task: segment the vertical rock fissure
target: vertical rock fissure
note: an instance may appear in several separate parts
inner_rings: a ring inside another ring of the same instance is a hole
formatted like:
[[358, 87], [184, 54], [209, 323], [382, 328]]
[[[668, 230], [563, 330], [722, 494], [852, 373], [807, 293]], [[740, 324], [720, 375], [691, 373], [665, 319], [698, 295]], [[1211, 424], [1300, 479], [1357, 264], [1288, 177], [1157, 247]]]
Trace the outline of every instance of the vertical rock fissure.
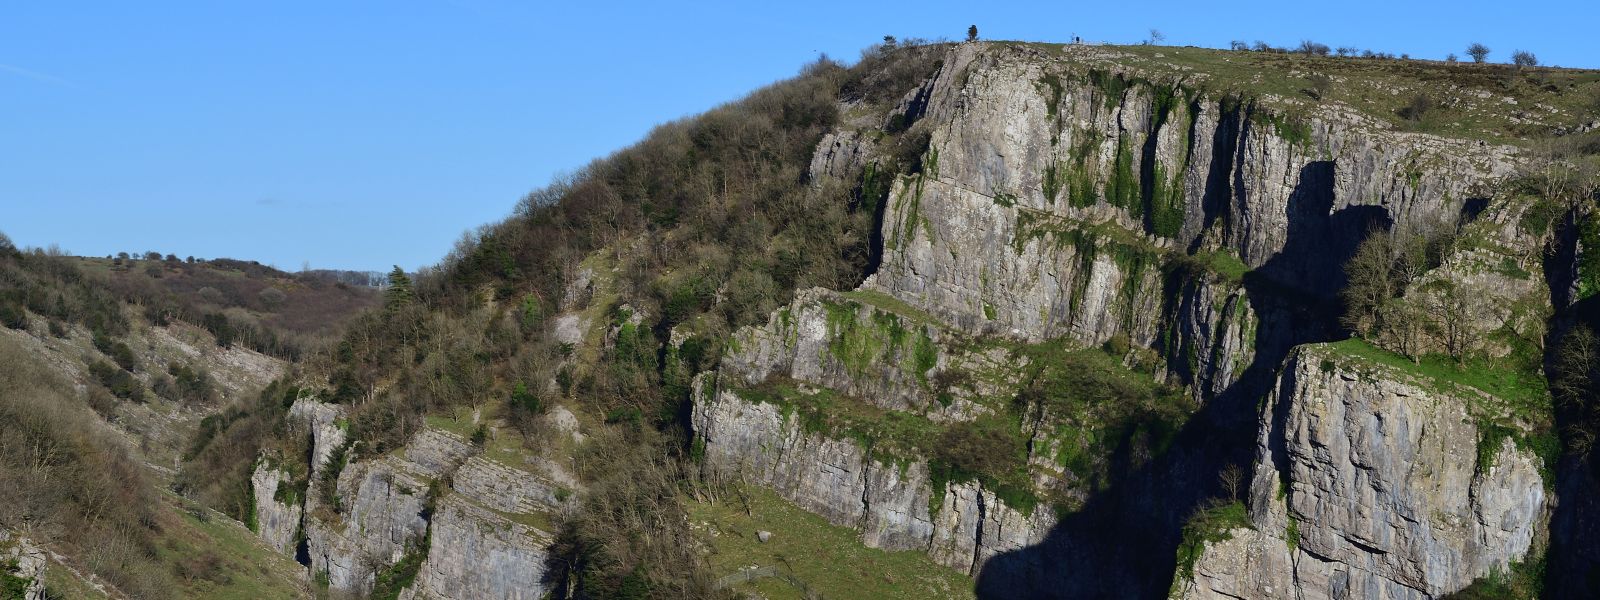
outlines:
[[1153, 102], [1149, 119], [1149, 127], [1141, 151], [1141, 158], [1139, 170], [1139, 184], [1140, 204], [1143, 210], [1142, 220], [1147, 233], [1158, 233], [1156, 218], [1158, 207], [1156, 174], [1158, 142], [1161, 132], [1167, 121], [1169, 111], [1167, 103], [1158, 100]]
[[979, 572], [979, 567], [982, 563], [981, 559], [982, 555], [984, 535], [984, 530], [987, 509], [982, 488], [978, 487], [976, 493], [976, 499], [975, 503], [977, 510], [972, 562], [967, 572], [975, 574]]
[[865, 532], [870, 521], [871, 507], [871, 500], [870, 496], [871, 484], [870, 476], [873, 464], [873, 447], [869, 444], [866, 449], [860, 476], [862, 490], [861, 495], [861, 514], [855, 529]]
[[[1211, 229], [1218, 219], [1225, 219], [1229, 213], [1226, 206], [1233, 195], [1236, 159], [1240, 129], [1240, 110], [1238, 104], [1225, 99], [1217, 103], [1218, 112], [1217, 123], [1213, 136], [1211, 158], [1201, 202], [1203, 229]], [[1200, 120], [1195, 118], [1196, 128]], [[1201, 242], [1197, 237], [1195, 244]]]

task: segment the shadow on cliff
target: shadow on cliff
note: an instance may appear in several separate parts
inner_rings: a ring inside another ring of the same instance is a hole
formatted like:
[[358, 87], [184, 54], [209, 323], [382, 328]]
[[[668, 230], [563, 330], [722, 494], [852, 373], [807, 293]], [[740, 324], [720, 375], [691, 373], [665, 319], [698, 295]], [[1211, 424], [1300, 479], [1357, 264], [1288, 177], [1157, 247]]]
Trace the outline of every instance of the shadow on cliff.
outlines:
[[[1064, 516], [1040, 544], [997, 555], [986, 562], [977, 575], [975, 589], [979, 598], [1165, 598], [1171, 584], [1182, 526], [1189, 516], [1212, 499], [1227, 495], [1217, 475], [1230, 464], [1249, 469], [1255, 453], [1258, 402], [1272, 385], [1276, 371], [1289, 350], [1299, 344], [1335, 340], [1344, 336], [1338, 324], [1338, 293], [1344, 284], [1342, 266], [1370, 230], [1391, 225], [1387, 212], [1380, 207], [1352, 207], [1333, 212], [1334, 164], [1314, 161], [1305, 167], [1287, 206], [1289, 225], [1284, 249], [1246, 277], [1243, 284], [1259, 318], [1254, 359], [1241, 376], [1192, 416], [1167, 452], [1122, 474], [1073, 513]], [[1113, 464], [1131, 464], [1122, 457], [1113, 457]]]
[[[1600, 460], [1592, 453], [1586, 457], [1564, 455], [1557, 467], [1555, 492], [1558, 500], [1550, 520], [1550, 541], [1545, 574], [1545, 597], [1555, 599], [1600, 597]], [[1600, 295], [1578, 300], [1571, 296], [1577, 276], [1577, 233], [1575, 216], [1570, 213], [1559, 228], [1543, 265], [1553, 307], [1557, 307], [1547, 328], [1545, 367], [1547, 374], [1555, 372], [1555, 356], [1563, 337], [1575, 326], [1584, 325], [1600, 332]], [[1556, 403], [1555, 417], [1557, 430], [1562, 433], [1564, 448], [1573, 442], [1570, 435], [1580, 426], [1592, 427], [1596, 410], [1592, 403], [1600, 401], [1592, 392], [1586, 402]], [[1590, 392], [1600, 388], [1600, 381], [1590, 380]]]

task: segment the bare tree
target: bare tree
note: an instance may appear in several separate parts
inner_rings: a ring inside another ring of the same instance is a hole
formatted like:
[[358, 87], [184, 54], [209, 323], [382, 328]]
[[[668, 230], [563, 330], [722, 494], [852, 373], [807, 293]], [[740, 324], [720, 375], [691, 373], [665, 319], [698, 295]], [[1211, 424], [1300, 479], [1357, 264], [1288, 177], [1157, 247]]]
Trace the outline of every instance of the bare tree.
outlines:
[[1476, 299], [1480, 296], [1460, 286], [1450, 279], [1440, 278], [1425, 286], [1424, 303], [1430, 326], [1430, 332], [1436, 340], [1457, 363], [1461, 363], [1476, 348], [1474, 331], [1472, 327], [1473, 316], [1479, 313]]
[[1535, 55], [1530, 52], [1522, 50], [1516, 50], [1512, 56], [1513, 63], [1518, 69], [1523, 68], [1537, 66], [1538, 61]]
[[1146, 45], [1160, 45], [1165, 42], [1166, 38], [1164, 34], [1157, 29], [1149, 29], [1149, 38], [1143, 43]]
[[1550, 199], [1569, 203], [1584, 196], [1589, 184], [1585, 179], [1593, 179], [1581, 173], [1580, 165], [1589, 165], [1584, 161], [1574, 162], [1569, 160], [1570, 148], [1566, 141], [1556, 138], [1542, 138], [1535, 141], [1532, 147], [1532, 160], [1525, 168], [1524, 175], [1536, 183], [1543, 197]]
[[1330, 53], [1330, 49], [1327, 45], [1309, 40], [1302, 40], [1302, 41], [1296, 52], [1309, 55], [1326, 56]]
[[1490, 48], [1480, 43], [1472, 43], [1466, 50], [1467, 54], [1472, 57], [1475, 63], [1484, 63], [1487, 57], [1491, 52]]
[[1245, 476], [1244, 470], [1237, 463], [1229, 463], [1219, 474], [1219, 481], [1227, 493], [1227, 496], [1230, 501], [1239, 499], [1239, 493], [1241, 484]]

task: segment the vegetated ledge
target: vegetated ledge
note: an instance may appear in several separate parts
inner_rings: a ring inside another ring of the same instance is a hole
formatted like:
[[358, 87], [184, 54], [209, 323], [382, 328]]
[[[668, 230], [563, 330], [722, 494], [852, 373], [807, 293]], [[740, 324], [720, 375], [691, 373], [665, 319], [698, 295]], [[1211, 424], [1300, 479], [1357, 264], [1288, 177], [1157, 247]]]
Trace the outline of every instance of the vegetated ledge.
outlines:
[[[1163, 453], [1194, 407], [1178, 389], [1156, 383], [1151, 373], [1131, 370], [1103, 351], [1062, 339], [1029, 343], [997, 337], [970, 337], [945, 329], [938, 321], [879, 291], [809, 291], [773, 315], [767, 326], [738, 333], [720, 370], [697, 376], [693, 419], [697, 436], [694, 452], [712, 472], [735, 472], [772, 487], [788, 500], [837, 524], [858, 527], [867, 545], [889, 549], [926, 548], [941, 562], [967, 570], [999, 551], [1036, 541], [1058, 515], [1073, 511], [1084, 498], [1112, 482], [1108, 459], [1113, 449], [1132, 443], [1150, 451], [1137, 454], [1153, 456]], [[990, 539], [1000, 530], [1011, 532], [1008, 539]], [[986, 530], [973, 521], [996, 520]]]

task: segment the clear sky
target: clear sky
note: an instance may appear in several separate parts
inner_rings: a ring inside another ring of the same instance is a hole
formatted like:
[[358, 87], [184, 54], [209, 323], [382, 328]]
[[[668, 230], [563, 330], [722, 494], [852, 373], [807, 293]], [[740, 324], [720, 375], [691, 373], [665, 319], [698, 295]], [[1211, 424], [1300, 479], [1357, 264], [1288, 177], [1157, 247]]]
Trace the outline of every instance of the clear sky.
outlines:
[[502, 218], [519, 197], [549, 180], [638, 139], [656, 124], [701, 111], [790, 74], [822, 52], [851, 63], [861, 49], [886, 35], [959, 38], [971, 23], [988, 39], [1139, 41], [1158, 28], [1170, 44], [1224, 47], [1233, 39], [1295, 45], [1302, 39], [1436, 59], [1478, 40], [1494, 49], [1491, 60], [1507, 60], [1513, 48], [1533, 51], [1547, 64], [1600, 68], [1595, 32], [1600, 3], [1591, 1], [1455, 2], [1372, 1], [1312, 2], [855, 2], [563, 2], [436, 1], [432, 2], [60, 2], [0, 2], [0, 229], [20, 245], [58, 244], [75, 253], [93, 255], [152, 250], [184, 256], [249, 258], [286, 268], [412, 269], [437, 262], [464, 230]]

